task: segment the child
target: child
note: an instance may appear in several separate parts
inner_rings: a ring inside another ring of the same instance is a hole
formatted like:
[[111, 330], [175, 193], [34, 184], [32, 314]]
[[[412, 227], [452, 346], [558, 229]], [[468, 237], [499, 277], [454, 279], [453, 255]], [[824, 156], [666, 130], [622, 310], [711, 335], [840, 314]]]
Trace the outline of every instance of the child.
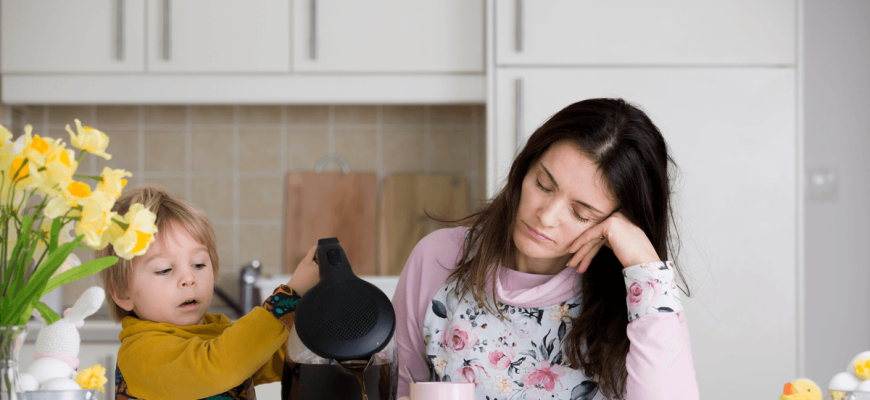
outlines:
[[[130, 261], [122, 260], [101, 272], [107, 293], [112, 317], [123, 324], [116, 373], [116, 399], [198, 399], [214, 397], [236, 399], [253, 398], [254, 385], [281, 380], [284, 362], [284, 346], [294, 322], [295, 307], [301, 295], [319, 281], [319, 270], [313, 259], [315, 247], [311, 248], [288, 283], [279, 287], [264, 303], [233, 323], [226, 316], [206, 313], [211, 303], [214, 283], [218, 276], [219, 266], [214, 233], [208, 219], [201, 210], [157, 187], [147, 186], [125, 192], [116, 202], [115, 211], [123, 215], [132, 203], [140, 203], [156, 214], [157, 233], [146, 253]], [[111, 245], [97, 252], [97, 257], [115, 255]]]

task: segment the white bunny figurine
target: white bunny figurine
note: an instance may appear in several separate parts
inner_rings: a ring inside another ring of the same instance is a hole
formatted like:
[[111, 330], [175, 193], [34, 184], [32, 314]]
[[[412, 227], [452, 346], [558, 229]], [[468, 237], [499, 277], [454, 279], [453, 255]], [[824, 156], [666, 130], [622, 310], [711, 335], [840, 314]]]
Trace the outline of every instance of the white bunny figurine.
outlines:
[[[58, 379], [64, 380], [65, 384], [74, 383], [75, 371], [79, 365], [80, 336], [78, 330], [83, 324], [83, 320], [97, 311], [105, 300], [105, 293], [102, 288], [94, 286], [88, 289], [82, 294], [71, 309], [66, 310], [62, 319], [40, 329], [36, 339], [34, 361], [25, 373], [31, 375], [41, 388], [45, 386], [46, 382], [53, 381], [49, 386], [55, 386], [61, 383]], [[21, 380], [33, 382], [34, 380], [26, 376]], [[36, 390], [31, 387], [24, 390]]]

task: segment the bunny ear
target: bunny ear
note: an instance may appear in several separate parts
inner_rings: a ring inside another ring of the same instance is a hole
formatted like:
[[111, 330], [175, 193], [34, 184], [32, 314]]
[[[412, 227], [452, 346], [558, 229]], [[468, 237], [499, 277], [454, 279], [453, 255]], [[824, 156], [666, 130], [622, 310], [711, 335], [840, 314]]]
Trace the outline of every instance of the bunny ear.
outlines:
[[105, 298], [105, 293], [102, 288], [95, 286], [86, 290], [79, 298], [63, 319], [73, 324], [83, 321], [85, 318], [95, 313], [101, 306]]

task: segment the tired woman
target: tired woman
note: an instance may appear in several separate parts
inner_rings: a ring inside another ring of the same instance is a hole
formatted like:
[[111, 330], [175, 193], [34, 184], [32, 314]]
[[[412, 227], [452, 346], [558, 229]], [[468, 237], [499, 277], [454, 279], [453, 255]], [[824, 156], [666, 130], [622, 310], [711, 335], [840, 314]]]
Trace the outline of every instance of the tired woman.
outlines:
[[462, 220], [459, 227], [439, 230], [421, 239], [408, 259], [393, 300], [397, 315], [397, 338], [400, 368], [399, 397], [409, 395], [407, 365], [416, 380], [473, 382], [477, 399], [631, 399], [699, 399], [686, 320], [680, 298], [679, 269], [672, 261], [670, 159], [664, 138], [645, 113], [620, 99], [590, 99], [567, 106], [536, 130], [512, 164], [505, 186], [484, 208]]

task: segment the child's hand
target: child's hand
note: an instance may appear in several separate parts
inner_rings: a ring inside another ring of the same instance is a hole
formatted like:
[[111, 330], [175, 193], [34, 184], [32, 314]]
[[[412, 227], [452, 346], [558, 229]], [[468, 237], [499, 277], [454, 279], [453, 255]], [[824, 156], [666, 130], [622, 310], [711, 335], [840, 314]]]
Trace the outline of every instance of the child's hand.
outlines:
[[316, 246], [312, 246], [297, 267], [287, 285], [301, 296], [311, 288], [318, 283], [320, 278], [319, 273], [319, 266], [314, 260]]

